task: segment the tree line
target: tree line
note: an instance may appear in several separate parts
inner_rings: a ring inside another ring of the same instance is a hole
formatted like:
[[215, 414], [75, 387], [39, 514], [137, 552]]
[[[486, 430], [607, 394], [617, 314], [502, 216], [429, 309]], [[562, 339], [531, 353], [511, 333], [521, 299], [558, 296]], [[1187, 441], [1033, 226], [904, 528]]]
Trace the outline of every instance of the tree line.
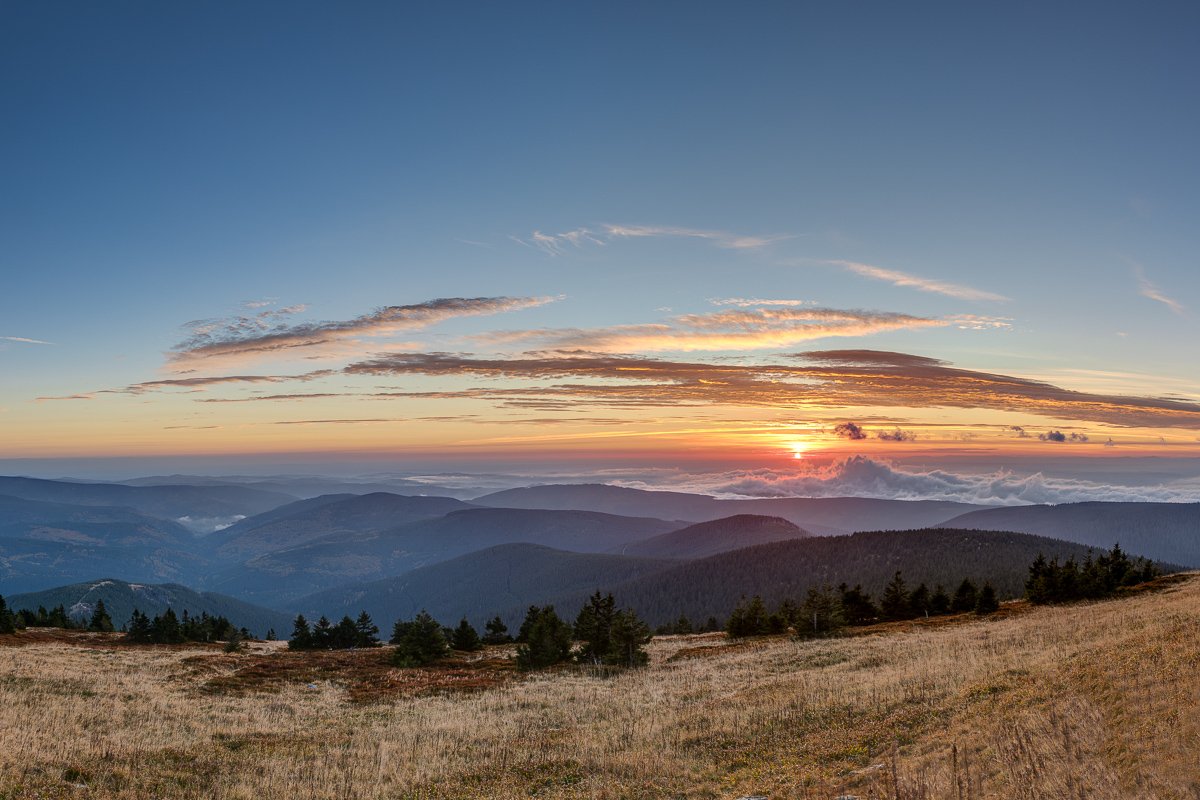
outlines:
[[[649, 660], [644, 648], [652, 636], [648, 627], [631, 609], [617, 609], [613, 595], [596, 592], [578, 613], [573, 624], [561, 618], [552, 605], [530, 607], [515, 638], [498, 615], [488, 621], [482, 637], [464, 616], [454, 628], [443, 626], [424, 609], [411, 619], [395, 621], [388, 643], [394, 646], [391, 661], [399, 667], [415, 667], [433, 663], [453, 651], [468, 652], [480, 650], [485, 645], [517, 643], [517, 667], [523, 670], [537, 669], [568, 661], [599, 666], [641, 666]], [[297, 616], [288, 646], [291, 650], [324, 650], [380, 646], [379, 629], [364, 610], [356, 621], [347, 616], [335, 625], [323, 616], [313, 626], [301, 615]]]
[[1071, 558], [1060, 564], [1057, 558], [1048, 560], [1041, 553], [1030, 566], [1025, 589], [1025, 597], [1035, 604], [1059, 603], [1099, 599], [1112, 596], [1121, 588], [1149, 581], [1158, 576], [1161, 572], [1152, 562], [1144, 558], [1130, 559], [1121, 549], [1118, 542], [1111, 550], [1094, 558], [1089, 554], [1081, 565]]
[[774, 611], [770, 611], [760, 596], [742, 600], [729, 616], [724, 630], [732, 638], [792, 632], [801, 637], [829, 635], [845, 627], [971, 612], [983, 615], [992, 613], [1000, 607], [995, 590], [987, 581], [980, 587], [965, 577], [951, 595], [939, 584], [931, 590], [924, 582], [910, 589], [901, 571], [896, 571], [877, 601], [859, 585], [851, 587], [842, 582], [836, 589], [828, 587], [810, 589], [801, 603], [785, 598]]

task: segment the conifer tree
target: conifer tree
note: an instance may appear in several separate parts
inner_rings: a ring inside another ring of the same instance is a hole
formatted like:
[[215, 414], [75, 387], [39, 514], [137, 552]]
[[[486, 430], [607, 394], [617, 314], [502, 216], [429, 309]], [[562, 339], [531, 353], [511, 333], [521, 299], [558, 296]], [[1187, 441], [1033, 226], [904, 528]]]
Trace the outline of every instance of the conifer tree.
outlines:
[[476, 651], [482, 648], [481, 640], [476, 630], [464, 616], [452, 634], [450, 643], [452, 648], [457, 651], [468, 652]]
[[355, 622], [355, 646], [363, 648], [372, 647], [376, 647], [380, 645], [378, 637], [379, 629], [373, 622], [369, 614], [363, 609]]
[[12, 613], [9, 609], [6, 602], [2, 596], [0, 596], [0, 634], [12, 634], [16, 632], [16, 620]]
[[312, 634], [309, 624], [303, 615], [298, 615], [294, 622], [294, 628], [288, 643], [288, 648], [292, 650], [304, 650], [311, 649], [313, 645], [312, 640]]
[[840, 602], [845, 622], [850, 625], [865, 625], [875, 620], [879, 613], [869, 595], [863, 591], [861, 585], [856, 585], [851, 589], [844, 583], [839, 586]]
[[392, 657], [393, 663], [402, 667], [413, 667], [428, 664], [446, 655], [447, 645], [442, 627], [433, 617], [423, 610], [410, 621], [396, 621], [391, 641], [396, 647]]
[[893, 578], [885, 588], [880, 603], [880, 611], [883, 618], [887, 620], [898, 620], [910, 617], [909, 596], [901, 572], [897, 571]]
[[519, 669], [528, 670], [546, 667], [570, 658], [572, 643], [572, 627], [558, 616], [551, 604], [540, 608], [531, 606], [521, 630], [525, 631], [525, 643], [517, 650], [517, 664]]
[[629, 668], [646, 665], [649, 659], [644, 647], [651, 639], [649, 628], [630, 608], [616, 612], [613, 618], [610, 633], [609, 651], [605, 654], [604, 663]]
[[111, 632], [114, 630], [114, 626], [102, 599], [98, 599], [92, 615], [88, 625], [88, 631]]
[[913, 590], [909, 596], [909, 616], [914, 618], [925, 617], [931, 613], [930, 602], [930, 594], [926, 585], [922, 582]]
[[313, 627], [311, 639], [313, 649], [331, 649], [333, 645], [333, 627], [330, 621], [323, 614]]
[[999, 606], [994, 589], [990, 583], [985, 582], [979, 593], [975, 609], [975, 613], [981, 615], [985, 615], [993, 613], [998, 610]]
[[929, 602], [929, 613], [933, 615], [943, 615], [949, 612], [951, 605], [951, 599], [945, 590], [943, 586], [939, 584], [935, 588]]
[[162, 615], [155, 617], [152, 623], [152, 640], [158, 643], [180, 643], [185, 641], [179, 620], [172, 608], [168, 607]]
[[132, 642], [146, 643], [152, 641], [152, 631], [151, 622], [147, 615], [135, 608], [132, 613], [131, 617], [127, 626], [126, 638]]
[[977, 605], [978, 593], [977, 589], [973, 582], [965, 578], [956, 590], [951, 605], [951, 610], [956, 613], [973, 611]]
[[575, 638], [581, 641], [582, 645], [575, 657], [582, 663], [601, 664], [611, 649], [612, 626], [616, 612], [614, 599], [611, 593], [603, 597], [598, 590], [582, 608], [577, 617], [574, 628]]
[[673, 632], [678, 635], [685, 635], [692, 634], [694, 630], [692, 623], [686, 615], [681, 615], [675, 623]]
[[504, 644], [512, 641], [512, 637], [508, 633], [508, 629], [499, 615], [497, 615], [487, 622], [485, 628], [485, 634], [483, 638], [484, 643], [491, 645]]

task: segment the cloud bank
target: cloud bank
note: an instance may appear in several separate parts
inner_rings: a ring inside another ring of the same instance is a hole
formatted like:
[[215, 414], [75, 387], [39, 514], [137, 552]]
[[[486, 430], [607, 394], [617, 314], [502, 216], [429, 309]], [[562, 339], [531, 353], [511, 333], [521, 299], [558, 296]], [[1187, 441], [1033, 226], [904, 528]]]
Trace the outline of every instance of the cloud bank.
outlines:
[[1200, 487], [1167, 485], [1147, 487], [1106, 484], [1076, 479], [1048, 477], [1040, 473], [1024, 476], [1005, 471], [976, 474], [906, 468], [861, 455], [847, 458], [823, 467], [800, 472], [761, 470], [693, 476], [667, 485], [652, 485], [634, 481], [623, 483], [648, 488], [669, 488], [707, 493], [720, 497], [866, 497], [905, 500], [938, 500], [990, 505], [1019, 505], [1095, 501], [1200, 502]]

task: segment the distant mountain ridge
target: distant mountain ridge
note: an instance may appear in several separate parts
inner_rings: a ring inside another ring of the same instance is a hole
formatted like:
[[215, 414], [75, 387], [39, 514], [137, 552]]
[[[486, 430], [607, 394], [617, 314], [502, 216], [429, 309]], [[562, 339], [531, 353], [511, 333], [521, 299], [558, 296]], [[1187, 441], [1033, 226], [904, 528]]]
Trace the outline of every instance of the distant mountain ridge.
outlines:
[[597, 592], [644, 575], [652, 575], [678, 563], [670, 560], [606, 554], [569, 552], [539, 545], [520, 543], [495, 546], [379, 581], [335, 588], [297, 599], [291, 606], [306, 614], [338, 616], [366, 609], [377, 621], [410, 618], [423, 608], [448, 625], [466, 615], [478, 627], [497, 613], [507, 615], [514, 626], [528, 604], [547, 602], [556, 595]]
[[291, 615], [245, 602], [236, 598], [215, 593], [199, 592], [178, 584], [139, 584], [111, 578], [104, 578], [28, 593], [5, 596], [10, 608], [36, 610], [39, 606], [49, 609], [62, 604], [73, 619], [85, 621], [90, 618], [98, 600], [102, 600], [115, 626], [119, 628], [126, 624], [135, 608], [151, 617], [161, 614], [170, 606], [179, 616], [186, 610], [191, 615], [225, 616], [238, 627], [245, 627], [260, 638], [273, 628], [282, 639], [291, 631]]
[[282, 606], [303, 595], [344, 584], [381, 579], [500, 544], [520, 543], [539, 544], [577, 552], [606, 553], [627, 544], [675, 529], [677, 524], [655, 519], [623, 517], [600, 512], [479, 508], [468, 508], [431, 519], [412, 522], [385, 530], [324, 536], [301, 545], [265, 553], [236, 566], [218, 572], [204, 585], [263, 603]]
[[936, 525], [954, 516], [982, 508], [976, 505], [946, 501], [920, 500], [915, 501], [848, 497], [822, 498], [781, 498], [719, 499], [706, 495], [667, 491], [653, 491], [600, 484], [547, 484], [492, 493], [476, 498], [474, 504], [494, 507], [597, 510], [616, 514], [700, 522], [743, 514], [781, 517], [814, 533], [839, 534], [858, 530], [911, 529]]
[[1190, 567], [1200, 567], [1200, 503], [1140, 503], [1082, 502], [1056, 505], [1016, 506], [973, 511], [946, 521], [943, 526], [970, 529], [1015, 531], [1058, 538], [1106, 549], [1118, 543], [1128, 551], [1150, 558]]
[[627, 555], [679, 559], [695, 559], [756, 545], [811, 536], [809, 532], [780, 517], [741, 514], [725, 518], [696, 524], [627, 545], [620, 552]]

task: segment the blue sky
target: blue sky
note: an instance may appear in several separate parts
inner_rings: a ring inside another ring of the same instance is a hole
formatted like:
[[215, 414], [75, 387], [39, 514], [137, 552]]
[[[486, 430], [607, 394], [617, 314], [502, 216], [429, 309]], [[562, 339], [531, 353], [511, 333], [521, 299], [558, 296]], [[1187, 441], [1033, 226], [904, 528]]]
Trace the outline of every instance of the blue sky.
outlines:
[[[1199, 8], [1193, 4], [823, 4], [607, 3], [603, 4], [7, 3], [0, 12], [0, 101], [3, 105], [0, 332], [0, 421], [10, 458], [201, 451], [198, 438], [174, 438], [188, 424], [239, 453], [284, 447], [253, 428], [295, 419], [411, 419], [441, 415], [429, 399], [381, 404], [333, 397], [252, 404], [262, 412], [199, 413], [198, 397], [94, 393], [172, 377], [231, 374], [223, 363], [183, 374], [168, 354], [195, 332], [186, 323], [302, 306], [269, 325], [355, 320], [382, 306], [410, 306], [445, 297], [556, 298], [521, 310], [457, 317], [391, 337], [348, 338], [322, 357], [237, 366], [275, 376], [339, 369], [393, 348], [511, 358], [603, 339], [619, 326], [685, 326], [680, 342], [718, 323], [677, 318], [718, 313], [727, 298], [804, 301], [804, 308], [871, 312], [863, 333], [776, 343], [772, 338], [699, 351], [624, 340], [601, 348], [627, 356], [766, 364], [801, 349], [885, 350], [942, 359], [964, 370], [1009, 375], [1102, 396], [1200, 397], [1195, 351], [1200, 285], [1197, 268]], [[748, 415], [730, 399], [706, 400], [694, 414], [758, 425], [800, 419], [804, 435], [822, 441], [834, 416], [887, 417], [934, 447], [937, 424], [985, 438], [1009, 424], [1049, 431], [1075, 424], [1095, 441], [1188, 448], [1200, 423], [1106, 419], [1031, 406], [946, 411], [928, 385], [923, 403], [908, 399], [905, 414], [865, 393], [827, 413], [789, 405]], [[391, 386], [442, 392], [478, 383], [468, 375], [337, 376], [277, 388], [330, 395]], [[562, 425], [566, 438], [625, 422], [651, 437], [698, 425], [626, 408], [601, 418], [582, 404], [553, 412], [593, 420]], [[459, 446], [474, 435], [449, 422], [442, 433], [374, 427], [370, 440], [383, 445]], [[522, 409], [470, 397], [445, 414], [510, 417]], [[264, 390], [263, 385], [206, 388], [226, 399]], [[881, 312], [937, 322], [879, 326]], [[336, 437], [318, 430], [305, 447], [327, 449]]]

